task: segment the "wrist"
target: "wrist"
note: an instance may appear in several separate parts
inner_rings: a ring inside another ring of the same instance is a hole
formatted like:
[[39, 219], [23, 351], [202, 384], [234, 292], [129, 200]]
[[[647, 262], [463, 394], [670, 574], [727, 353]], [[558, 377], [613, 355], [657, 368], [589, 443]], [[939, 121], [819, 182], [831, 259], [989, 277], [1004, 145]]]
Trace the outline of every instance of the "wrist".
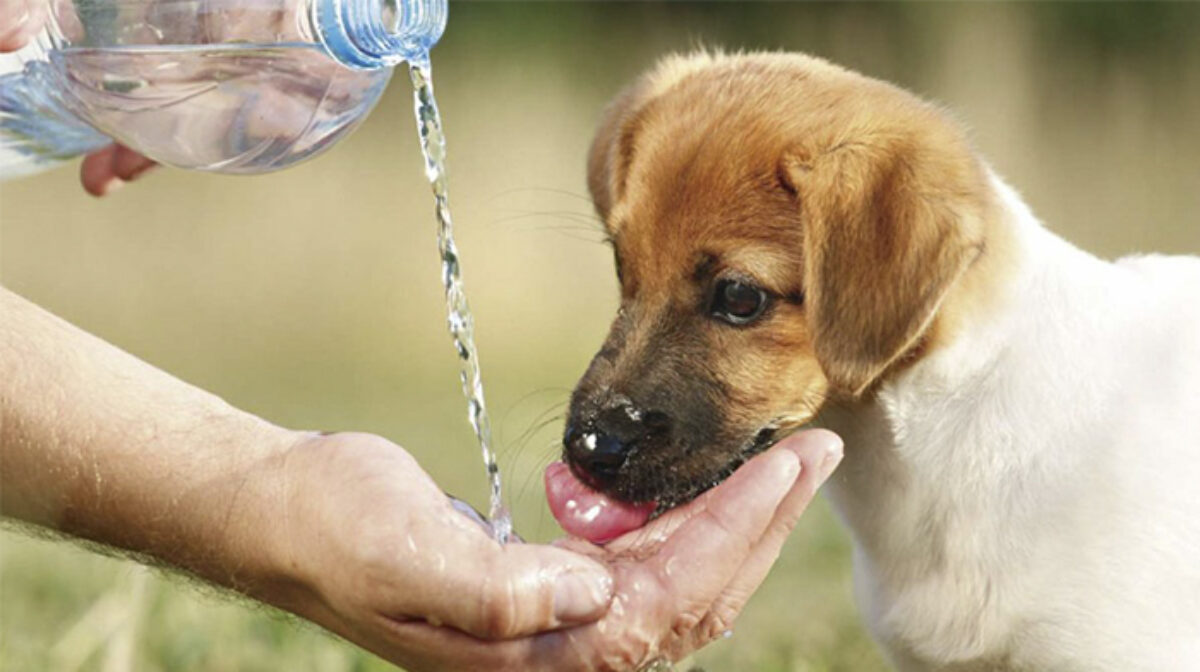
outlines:
[[277, 475], [285, 466], [290, 449], [303, 436], [226, 405], [218, 409], [211, 408], [178, 442], [163, 442], [163, 450], [196, 456], [188, 465], [179, 460], [144, 466], [145, 473], [110, 485], [96, 495], [86, 492], [72, 500], [78, 505], [69, 507], [59, 528], [66, 533], [128, 550], [214, 584], [256, 597], [288, 581], [278, 557], [275, 529], [279, 524], [282, 499]]
[[405, 450], [378, 436], [356, 433], [322, 434], [294, 432], [292, 442], [272, 462], [264, 462], [254, 480], [248, 500], [255, 503], [243, 510], [244, 538], [252, 540], [247, 554], [245, 542], [230, 540], [237, 556], [254, 555], [258, 564], [238, 577], [239, 590], [339, 632], [340, 616], [351, 602], [369, 601], [384, 586], [405, 594], [412, 586], [406, 582], [422, 574], [423, 565], [411, 556], [419, 532], [412, 527], [413, 519], [427, 520], [431, 497], [441, 504], [445, 497]]
[[307, 435], [280, 428], [178, 379], [86, 333], [0, 287], [0, 488], [0, 514], [159, 560], [209, 580], [245, 592], [256, 593], [288, 576], [286, 562], [280, 559], [277, 529], [286, 500], [276, 474], [285, 471], [290, 450]]
[[172, 560], [207, 580], [294, 612], [293, 604], [302, 596], [311, 592], [292, 541], [292, 493], [295, 477], [291, 463], [294, 451], [313, 437], [311, 433], [283, 429], [260, 420], [260, 426], [245, 432], [257, 438], [245, 437], [255, 444], [254, 455], [207, 489], [198, 504], [212, 513], [202, 517], [203, 529], [197, 531], [197, 538], [211, 550], [211, 555], [196, 554], [191, 562], [181, 559]]

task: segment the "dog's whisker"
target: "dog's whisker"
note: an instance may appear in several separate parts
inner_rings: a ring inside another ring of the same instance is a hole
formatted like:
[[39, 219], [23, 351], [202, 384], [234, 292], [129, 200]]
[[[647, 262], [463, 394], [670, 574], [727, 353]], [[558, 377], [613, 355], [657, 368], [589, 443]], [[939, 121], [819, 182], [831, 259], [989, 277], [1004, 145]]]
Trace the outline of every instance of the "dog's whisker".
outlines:
[[[515, 440], [505, 443], [502, 451], [506, 461], [512, 464], [519, 462], [525, 452], [532, 443], [532, 439], [542, 430], [558, 422], [562, 422], [565, 416], [562, 411], [569, 399], [564, 398], [554, 402], [531, 419], [528, 426]], [[526, 394], [520, 398], [506, 414], [506, 419], [523, 403], [542, 393], [551, 392], [560, 393], [560, 391], [544, 388]], [[536, 469], [526, 475], [523, 485], [519, 488], [517, 498], [513, 500], [514, 505], [520, 499], [521, 495], [528, 487], [528, 481], [542, 469]], [[550, 460], [539, 456], [538, 462], [546, 462], [539, 466], [543, 468]], [[558, 442], [554, 441], [551, 445]]]
[[590, 205], [592, 201], [591, 197], [580, 193], [568, 190], [548, 187], [516, 187], [500, 191], [493, 195], [488, 201], [494, 201], [500, 198], [518, 194], [535, 192], [562, 195], [586, 202]]
[[608, 240], [602, 237], [596, 238], [594, 232], [589, 235], [571, 233], [571, 229], [558, 229], [551, 227], [550, 228], [540, 229], [549, 231], [561, 236], [572, 240], [595, 245], [608, 245]]
[[568, 211], [551, 211], [516, 211], [512, 214], [492, 219], [490, 223], [494, 225], [499, 224], [506, 224], [522, 220], [542, 218], [553, 218], [571, 221], [586, 225], [592, 230], [602, 231], [603, 223], [592, 215]]
[[[505, 430], [512, 415], [525, 403], [531, 400], [539, 394], [562, 394], [561, 388], [554, 388], [548, 387], [533, 390], [521, 396], [507, 408], [499, 424], [498, 431], [499, 436], [503, 438]], [[555, 402], [547, 409], [538, 414], [537, 418], [541, 418], [548, 411], [559, 408], [566, 404], [568, 400], [564, 399]]]
[[547, 466], [556, 459], [556, 454], [552, 451], [556, 443], [546, 444], [546, 452], [534, 462], [533, 467], [525, 474], [515, 492], [513, 503], [523, 502], [525, 498], [529, 493], [534, 484], [540, 481], [541, 475]]
[[492, 220], [491, 225], [507, 224], [521, 220], [531, 220], [535, 218], [553, 218], [575, 223], [575, 225], [551, 225], [520, 227], [522, 231], [537, 232], [546, 231], [556, 233], [571, 239], [596, 244], [603, 244], [608, 242], [608, 236], [601, 226], [593, 219], [579, 213], [545, 212], [518, 213], [517, 214]]
[[563, 415], [559, 412], [547, 417], [539, 417], [514, 441], [505, 445], [504, 452], [506, 462], [517, 463], [533, 439], [540, 431], [553, 424], [563, 420]]
[[559, 412], [554, 414], [537, 420], [527, 429], [520, 435], [515, 443], [522, 447], [527, 444], [538, 432], [554, 424], [564, 420], [565, 416]]

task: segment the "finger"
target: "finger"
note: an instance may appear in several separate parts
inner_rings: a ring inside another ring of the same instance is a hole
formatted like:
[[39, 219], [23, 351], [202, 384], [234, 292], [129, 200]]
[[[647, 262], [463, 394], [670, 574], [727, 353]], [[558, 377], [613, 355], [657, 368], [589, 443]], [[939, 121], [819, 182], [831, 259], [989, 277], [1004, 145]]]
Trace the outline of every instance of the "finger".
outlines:
[[405, 669], [422, 671], [483, 669], [487, 670], [534, 669], [529, 665], [519, 665], [519, 660], [528, 662], [540, 660], [542, 656], [533, 655], [538, 648], [544, 648], [544, 638], [525, 638], [502, 641], [486, 641], [447, 627], [439, 627], [420, 621], [396, 620], [378, 614], [365, 622], [347, 620], [335, 611], [319, 603], [310, 603], [299, 615]]
[[[603, 545], [604, 553], [646, 558], [656, 552], [681, 526], [706, 509], [716, 490], [709, 490], [690, 502], [672, 509], [651, 521], [641, 528], [629, 532]], [[561, 546], [569, 548], [578, 548], [573, 542], [564, 542]], [[579, 540], [583, 547], [590, 546], [590, 542]], [[575, 540], [572, 536], [567, 540]]]
[[[716, 488], [708, 490], [692, 501], [668, 511], [642, 528], [629, 532], [606, 544], [602, 549], [606, 552], [637, 557], [647, 557], [654, 552], [664, 543], [681, 527], [698, 514], [703, 513], [710, 505], [712, 498], [718, 496], [724, 491], [725, 485], [723, 484]], [[580, 549], [589, 546], [590, 542], [582, 541], [582, 546], [568, 542], [558, 544], [565, 548]], [[575, 539], [569, 536], [567, 540]]]
[[118, 149], [117, 145], [110, 145], [87, 155], [83, 160], [80, 171], [81, 181], [85, 190], [91, 195], [99, 197], [106, 195], [123, 185], [123, 181], [114, 174], [113, 163]]
[[[604, 550], [620, 554], [626, 553], [636, 556], [644, 556], [648, 550], [653, 550], [667, 540], [678, 529], [693, 517], [707, 508], [710, 499], [721, 490], [721, 486], [702, 494], [696, 499], [684, 505], [671, 510], [651, 522], [642, 528], [630, 532], [606, 544]], [[555, 542], [559, 546], [582, 552], [591, 544], [585, 541], [578, 542], [571, 536]], [[792, 436], [802, 436], [814, 431], [819, 431], [836, 438], [832, 433], [825, 430], [808, 430]], [[782, 445], [789, 441], [789, 436], [775, 445]]]
[[[419, 616], [436, 625], [445, 624], [484, 639], [507, 639], [593, 621], [603, 616], [612, 597], [612, 577], [604, 566], [585, 556], [555, 547], [529, 544], [499, 545], [467, 521], [454, 519], [461, 527], [460, 544], [441, 543], [449, 561], [430, 573], [439, 579], [397, 598], [403, 612], [397, 616]], [[452, 516], [462, 516], [446, 505]]]
[[841, 461], [843, 448], [841, 438], [825, 430], [810, 430], [786, 438], [778, 444], [779, 448], [794, 452], [801, 461], [801, 474], [778, 508], [767, 530], [729, 584], [713, 604], [709, 612], [693, 632], [692, 641], [686, 645], [692, 650], [701, 647], [732, 627], [734, 620], [770, 571], [789, 535], [821, 486]]
[[791, 532], [813, 499], [819, 487], [825, 482], [841, 460], [843, 447], [840, 437], [826, 430], [810, 430], [786, 438], [778, 444], [778, 448], [793, 452], [801, 462], [801, 474], [777, 509], [769, 526], [718, 600], [718, 604], [723, 602], [734, 604], [739, 609], [765, 578]]
[[45, 20], [45, 3], [25, 0], [12, 0], [0, 6], [0, 52], [15, 51], [25, 46], [43, 27]]
[[135, 180], [143, 173], [157, 165], [156, 162], [131, 149], [118, 145], [112, 159], [112, 169], [115, 176], [121, 180], [128, 182]]
[[95, 196], [103, 196], [111, 193], [126, 183], [135, 179], [143, 173], [158, 164], [152, 160], [147, 158], [133, 150], [120, 145], [110, 145], [86, 156], [81, 166], [81, 181], [86, 191]]
[[691, 517], [667, 540], [655, 558], [659, 576], [669, 583], [677, 602], [677, 613], [695, 613], [698, 618], [709, 610], [709, 606], [731, 580], [769, 526], [779, 505], [795, 483], [800, 470], [800, 462], [793, 451], [782, 448], [772, 448], [746, 464], [724, 483], [713, 490], [702, 510]]
[[378, 632], [368, 633], [357, 643], [390, 661], [410, 670], [520, 670], [532, 672], [539, 670], [578, 670], [587, 669], [571, 651], [569, 638], [559, 633], [501, 641], [483, 640], [450, 628], [432, 626], [426, 623], [388, 621], [380, 621]]
[[370, 643], [360, 643], [385, 658], [414, 670], [520, 670], [524, 672], [547, 672], [603, 670], [631, 671], [638, 669], [653, 655], [651, 647], [644, 637], [630, 636], [622, 631], [621, 623], [612, 623], [616, 634], [606, 634], [594, 626], [586, 626], [507, 641], [486, 641], [446, 628], [437, 628], [424, 623], [394, 622], [381, 622], [381, 634]]

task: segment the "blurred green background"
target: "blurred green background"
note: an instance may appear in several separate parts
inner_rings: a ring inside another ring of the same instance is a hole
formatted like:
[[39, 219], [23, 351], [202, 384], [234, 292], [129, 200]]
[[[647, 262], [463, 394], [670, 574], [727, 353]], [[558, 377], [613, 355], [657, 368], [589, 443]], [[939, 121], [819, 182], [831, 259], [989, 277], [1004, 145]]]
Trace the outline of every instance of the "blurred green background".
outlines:
[[[602, 105], [625, 83], [664, 53], [701, 46], [808, 51], [941, 101], [971, 127], [978, 147], [1056, 232], [1105, 257], [1140, 251], [1200, 253], [1200, 4], [504, 3], [453, 3], [445, 39], [434, 52], [434, 73], [450, 145], [451, 197], [505, 478], [519, 531], [536, 540], [558, 534], [541, 495], [540, 470], [556, 453], [565, 396], [597, 347], [615, 307], [615, 279], [584, 189], [583, 159]], [[398, 77], [373, 115], [358, 132], [326, 155], [287, 172], [248, 179], [160, 170], [102, 202], [84, 196], [70, 167], [0, 186], [0, 280], [6, 286], [170, 372], [278, 423], [304, 428], [365, 430], [388, 436], [412, 451], [444, 487], [483, 508], [486, 484], [464, 411], [441, 301], [430, 196], [422, 175], [406, 81]], [[386, 664], [314, 629], [114, 560], [10, 530], [0, 533], [0, 670], [340, 671], [390, 669]], [[852, 602], [848, 539], [822, 502], [806, 516], [765, 586], [748, 606], [732, 636], [694, 657], [707, 670], [878, 670], [884, 664], [859, 624]]]

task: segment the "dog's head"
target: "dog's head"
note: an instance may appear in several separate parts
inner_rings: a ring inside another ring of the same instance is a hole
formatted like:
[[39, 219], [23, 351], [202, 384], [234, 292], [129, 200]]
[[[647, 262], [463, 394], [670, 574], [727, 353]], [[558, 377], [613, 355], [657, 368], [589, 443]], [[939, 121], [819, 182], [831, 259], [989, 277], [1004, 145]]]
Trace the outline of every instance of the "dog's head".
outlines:
[[982, 249], [981, 230], [989, 200], [985, 170], [970, 152], [962, 131], [935, 108], [894, 87], [801, 55], [747, 55], [670, 58], [627, 90], [608, 108], [589, 155], [588, 185], [613, 245], [621, 294], [620, 309], [606, 341], [574, 391], [564, 442], [566, 461], [577, 476], [596, 489], [624, 501], [657, 501], [662, 509], [688, 500], [717, 483], [784, 433], [809, 421], [828, 399], [860, 397], [934, 338], [940, 303]]

